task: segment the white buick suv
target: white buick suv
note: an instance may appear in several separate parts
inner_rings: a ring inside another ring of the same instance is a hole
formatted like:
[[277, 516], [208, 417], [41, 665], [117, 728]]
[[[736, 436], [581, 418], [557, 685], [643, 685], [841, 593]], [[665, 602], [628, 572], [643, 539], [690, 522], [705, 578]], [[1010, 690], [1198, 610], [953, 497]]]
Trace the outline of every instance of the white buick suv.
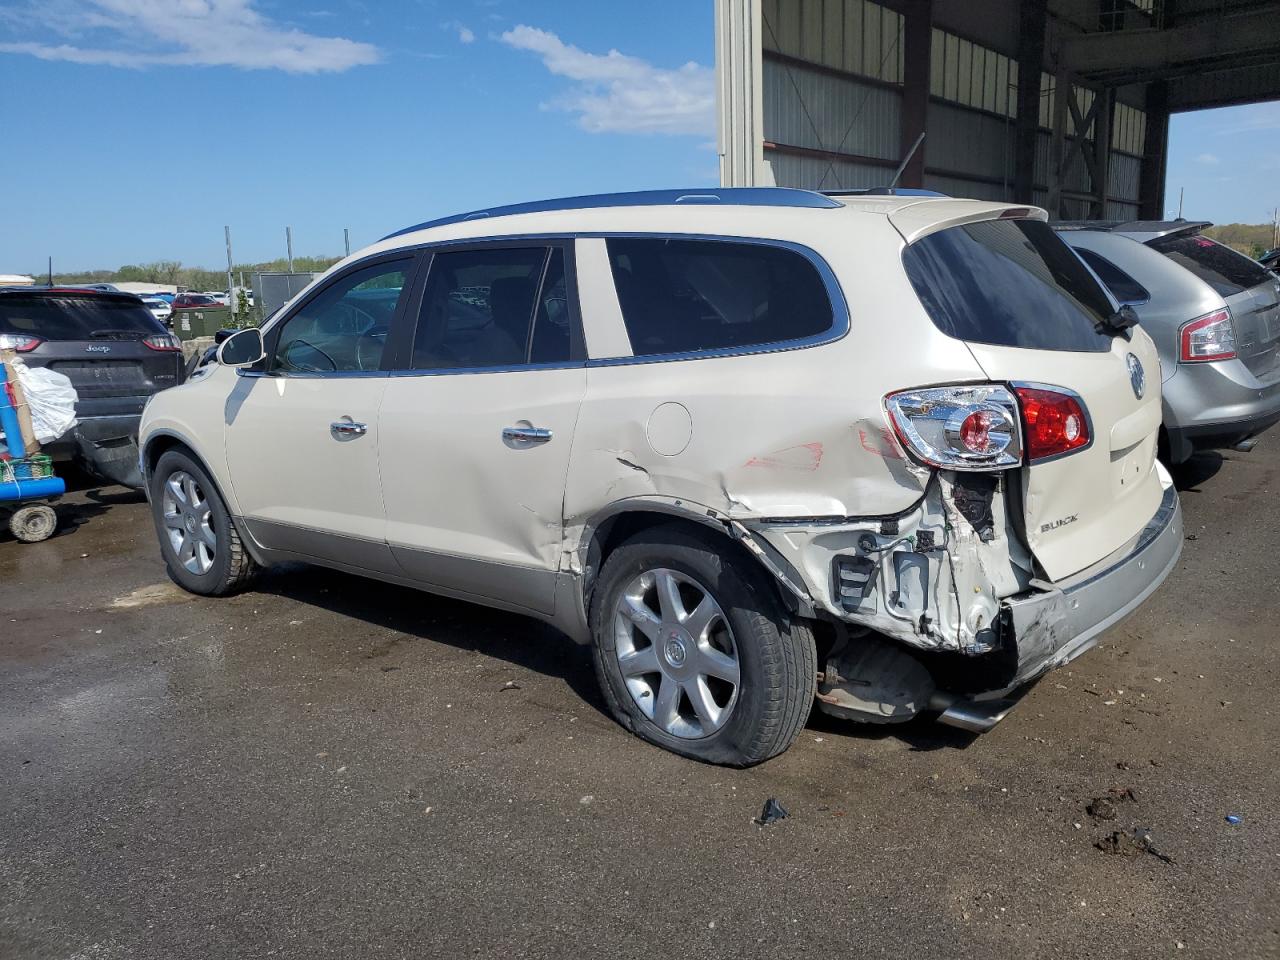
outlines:
[[1178, 498], [1155, 453], [1161, 418], [1159, 361], [1153, 343], [1033, 208], [881, 190], [835, 196], [796, 190], [753, 188], [592, 196], [487, 210], [409, 227], [338, 263], [259, 329], [240, 331], [220, 344], [217, 362], [148, 403], [141, 428], [141, 460], [162, 552], [174, 580], [192, 592], [221, 596], [244, 586], [258, 566], [297, 559], [528, 614], [591, 646], [605, 700], [620, 723], [651, 742], [703, 761], [748, 766], [786, 750], [813, 707], [851, 719], [887, 724], [928, 712], [975, 731], [994, 725], [1027, 682], [1078, 655], [1161, 584], [1178, 558], [1182, 539]]

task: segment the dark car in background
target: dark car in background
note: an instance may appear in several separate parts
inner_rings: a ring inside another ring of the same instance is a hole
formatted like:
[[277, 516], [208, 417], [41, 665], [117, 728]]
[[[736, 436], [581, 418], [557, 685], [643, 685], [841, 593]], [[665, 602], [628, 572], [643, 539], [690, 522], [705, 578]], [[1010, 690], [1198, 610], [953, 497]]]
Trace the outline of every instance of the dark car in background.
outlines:
[[1168, 463], [1181, 463], [1198, 450], [1252, 445], [1253, 439], [1280, 420], [1280, 280], [1257, 262], [1202, 234], [1210, 223], [1178, 220], [1117, 223], [1090, 221], [1054, 224], [1055, 228], [1104, 282], [1118, 301], [1131, 305], [1161, 353], [1163, 409], [1162, 453]]
[[0, 288], [0, 348], [14, 349], [29, 367], [46, 367], [68, 377], [76, 389], [78, 427], [43, 450], [56, 459], [75, 459], [105, 479], [136, 487], [140, 482], [137, 467], [137, 432], [142, 409], [151, 395], [181, 382], [185, 371], [180, 343], [136, 296], [130, 294], [83, 288], [14, 288]]
[[174, 299], [171, 306], [174, 312], [183, 309], [217, 308], [225, 305], [211, 295], [198, 293], [180, 293]]

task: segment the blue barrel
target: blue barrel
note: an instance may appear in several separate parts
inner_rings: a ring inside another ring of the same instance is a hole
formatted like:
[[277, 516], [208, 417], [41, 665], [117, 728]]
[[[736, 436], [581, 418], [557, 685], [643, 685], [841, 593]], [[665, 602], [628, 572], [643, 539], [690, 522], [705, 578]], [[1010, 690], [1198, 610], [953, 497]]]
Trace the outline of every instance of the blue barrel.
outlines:
[[49, 477], [36, 480], [25, 480], [12, 483], [0, 482], [0, 502], [6, 502], [45, 498], [64, 494], [66, 489], [64, 480], [58, 477]]
[[5, 385], [7, 381], [7, 370], [4, 364], [0, 362], [0, 432], [4, 432], [6, 445], [11, 456], [18, 460], [26, 456], [26, 450], [21, 435], [21, 430], [16, 411], [10, 403], [8, 391]]

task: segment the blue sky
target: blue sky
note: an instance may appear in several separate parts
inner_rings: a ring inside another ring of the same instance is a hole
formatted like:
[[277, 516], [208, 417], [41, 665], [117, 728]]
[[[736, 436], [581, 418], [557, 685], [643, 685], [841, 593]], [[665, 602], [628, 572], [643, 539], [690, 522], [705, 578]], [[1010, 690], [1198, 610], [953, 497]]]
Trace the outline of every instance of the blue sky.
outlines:
[[1177, 114], [1170, 119], [1170, 156], [1166, 182], [1166, 215], [1176, 215], [1180, 187], [1185, 188], [1183, 215], [1189, 219], [1207, 219], [1219, 223], [1253, 223], [1270, 222], [1274, 208], [1280, 207], [1280, 102], [1259, 104]]
[[[223, 224], [231, 225], [236, 261], [257, 261], [285, 255], [284, 227], [292, 225], [295, 254], [341, 254], [343, 227], [350, 227], [353, 250], [405, 225], [459, 210], [570, 193], [713, 184], [719, 178], [714, 141], [713, 4], [686, 0], [625, 4], [592, 0], [395, 0], [315, 0], [0, 0], [0, 111], [7, 134], [0, 138], [0, 272], [38, 270], [52, 252], [55, 270], [74, 270], [169, 258], [214, 269], [225, 263]], [[11, 136], [15, 116], [22, 116], [20, 136]], [[265, 62], [285, 68], [248, 69]]]
[[[213, 269], [225, 262], [222, 225], [231, 224], [237, 261], [258, 261], [284, 255], [284, 227], [292, 226], [296, 254], [340, 254], [343, 228], [350, 227], [353, 250], [413, 221], [498, 203], [585, 192], [713, 184], [715, 179], [712, 0], [393, 0], [0, 0], [0, 113], [7, 132], [0, 143], [0, 272], [39, 270], [50, 252], [59, 272], [170, 258]], [[1174, 117], [1168, 201], [1175, 208], [1178, 186], [1187, 188], [1186, 215], [1221, 221], [1261, 222], [1280, 198], [1280, 103]]]

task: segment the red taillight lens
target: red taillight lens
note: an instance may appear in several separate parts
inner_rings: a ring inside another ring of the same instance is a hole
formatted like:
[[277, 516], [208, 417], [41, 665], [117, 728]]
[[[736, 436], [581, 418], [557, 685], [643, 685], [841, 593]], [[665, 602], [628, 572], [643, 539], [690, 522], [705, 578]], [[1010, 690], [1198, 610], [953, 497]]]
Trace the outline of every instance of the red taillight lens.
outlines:
[[1236, 356], [1234, 325], [1229, 311], [1221, 310], [1189, 322], [1180, 327], [1180, 362], [1203, 362], [1230, 359]]
[[167, 352], [176, 352], [182, 349], [181, 342], [177, 337], [169, 334], [155, 334], [144, 339], [142, 342], [149, 348], [156, 351]]
[[13, 334], [0, 334], [0, 349], [10, 349], [20, 353], [32, 351], [43, 342], [42, 338], [30, 336]]
[[1020, 402], [1024, 424], [1024, 447], [1028, 460], [1033, 462], [1063, 455], [1088, 446], [1092, 439], [1089, 420], [1081, 400], [1073, 394], [1042, 387], [1015, 386], [1014, 390]]

